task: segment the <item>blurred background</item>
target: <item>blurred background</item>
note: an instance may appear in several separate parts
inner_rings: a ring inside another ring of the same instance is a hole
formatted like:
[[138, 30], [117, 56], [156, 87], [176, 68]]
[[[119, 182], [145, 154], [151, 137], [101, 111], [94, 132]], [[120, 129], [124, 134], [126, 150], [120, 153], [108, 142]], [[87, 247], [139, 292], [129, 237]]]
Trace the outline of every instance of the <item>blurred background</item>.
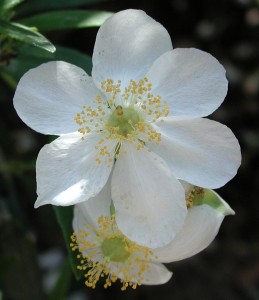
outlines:
[[[215, 1], [195, 0], [132, 0], [128, 1], [60, 0], [54, 1], [32, 0], [0, 0], [0, 202], [0, 299], [9, 300], [63, 300], [121, 299], [142, 300], [156, 299], [167, 300], [203, 299], [228, 300], [259, 300], [259, 125], [259, 1], [245, 0], [219, 0]], [[192, 258], [166, 265], [175, 274], [167, 284], [159, 286], [141, 286], [135, 291], [129, 289], [125, 292], [120, 292], [120, 285], [115, 285], [105, 291], [100, 284], [95, 290], [85, 287], [83, 281], [76, 281], [68, 263], [66, 246], [52, 206], [48, 205], [35, 210], [33, 206], [36, 198], [35, 163], [38, 152], [44, 144], [50, 142], [49, 137], [36, 133], [25, 125], [18, 117], [13, 107], [12, 100], [18, 80], [28, 69], [50, 60], [63, 60], [76, 64], [91, 73], [91, 57], [98, 27], [110, 14], [126, 8], [136, 8], [141, 9], [158, 21], [170, 32], [174, 47], [195, 47], [211, 53], [226, 67], [229, 84], [229, 90], [224, 104], [210, 117], [225, 124], [233, 130], [241, 145], [243, 161], [237, 176], [218, 192], [236, 212], [236, 216], [230, 216], [225, 219], [216, 240], [206, 250]], [[76, 20], [65, 22], [67, 17], [72, 14], [73, 9]], [[31, 27], [37, 27], [41, 35], [37, 34]], [[21, 29], [17, 23], [29, 26]], [[53, 45], [58, 49], [54, 53]]]

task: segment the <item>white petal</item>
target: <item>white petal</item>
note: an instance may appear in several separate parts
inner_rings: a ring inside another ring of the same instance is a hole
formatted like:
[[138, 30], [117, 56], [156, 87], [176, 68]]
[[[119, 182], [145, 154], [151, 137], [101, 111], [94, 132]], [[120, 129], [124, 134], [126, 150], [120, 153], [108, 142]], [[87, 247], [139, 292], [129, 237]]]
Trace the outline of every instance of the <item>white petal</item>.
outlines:
[[83, 219], [83, 222], [92, 226], [98, 228], [98, 220], [100, 216], [110, 216], [111, 194], [111, 182], [109, 179], [106, 184], [102, 190], [95, 196], [86, 201], [83, 202], [75, 205], [76, 206], [78, 211], [77, 214], [79, 216]]
[[93, 58], [93, 70], [92, 74], [96, 84], [100, 84], [102, 80], [113, 79], [114, 81], [121, 80], [124, 86], [128, 84], [130, 79], [137, 81], [143, 78], [150, 67], [154, 60], [167, 51], [171, 50], [172, 46], [169, 34], [163, 26], [148, 16], [142, 11], [129, 9], [117, 13], [105, 21], [98, 32], [94, 49]]
[[[40, 152], [36, 163], [37, 183], [37, 188], [38, 198], [35, 204], [35, 208], [45, 204], [51, 204], [65, 206], [85, 201], [99, 193], [106, 183], [112, 168], [108, 166], [108, 162], [104, 158], [99, 165], [95, 160], [98, 155], [95, 147], [101, 137], [97, 135], [88, 135], [84, 141], [81, 140], [81, 134], [76, 133], [62, 136], [50, 144], [43, 147]], [[113, 153], [115, 145], [107, 144], [107, 150]]]
[[160, 264], [150, 263], [150, 272], [143, 272], [142, 277], [143, 275], [143, 278], [142, 283], [148, 285], [154, 285], [163, 284], [169, 281], [171, 278], [173, 274], [173, 273], [168, 270], [163, 264]]
[[[80, 204], [76, 204], [74, 207], [74, 213], [73, 218], [72, 225], [74, 232], [81, 232], [87, 228], [91, 233], [89, 236], [94, 235], [92, 236], [96, 237], [96, 232], [90, 227], [93, 226], [92, 221], [92, 219], [87, 216], [85, 217], [84, 211], [82, 211], [82, 209], [81, 202]], [[84, 202], [85, 203], [89, 201]], [[89, 229], [88, 227], [89, 225]]]
[[166, 263], [167, 262], [171, 262], [181, 260], [192, 256], [203, 250], [205, 248], [212, 242], [217, 234], [221, 224], [224, 218], [224, 214], [215, 210], [211, 207], [207, 205], [202, 205], [198, 206], [194, 206], [188, 210], [188, 212], [183, 228], [179, 232], [174, 240], [168, 245], [162, 248], [157, 249], [152, 252], [158, 257], [158, 261]]
[[53, 134], [58, 135], [77, 131], [79, 127], [74, 120], [77, 113], [81, 112], [84, 105], [91, 104], [95, 96], [100, 93], [93, 83], [92, 78], [87, 75], [84, 70], [71, 64], [60, 61], [55, 62], [50, 62], [43, 64], [36, 68], [29, 70], [20, 80], [17, 87], [14, 98], [14, 105], [20, 118], [30, 127], [39, 132], [46, 134]]
[[[169, 281], [172, 276], [172, 272], [168, 271], [168, 270], [163, 264], [157, 263], [143, 262], [143, 264], [149, 264], [150, 268], [150, 271], [145, 271], [140, 275], [144, 278], [141, 281], [142, 284], [151, 285], [156, 285], [163, 284]], [[119, 271], [124, 268], [126, 267], [121, 265], [124, 263], [116, 263], [110, 262], [109, 267], [112, 273], [119, 277], [120, 279], [124, 280], [124, 278], [123, 273]], [[131, 263], [131, 271], [129, 268], [130, 277], [133, 276], [132, 282], [136, 282], [137, 284], [139, 277], [138, 272], [140, 267], [139, 263], [135, 264]]]
[[[82, 207], [81, 204], [76, 204], [74, 207], [74, 214], [72, 223], [74, 232], [78, 234], [80, 238], [78, 242], [81, 253], [86, 256], [90, 254], [93, 260], [100, 261], [103, 259], [103, 254], [101, 248], [101, 242], [97, 235], [95, 228], [94, 230], [95, 225], [95, 221], [90, 217], [92, 216], [85, 215], [85, 210], [83, 209], [82, 211]], [[82, 236], [84, 236], [86, 243], [86, 241], [93, 244], [90, 248], [90, 246], [86, 247], [82, 239]], [[92, 250], [94, 247], [95, 251], [94, 256]], [[89, 201], [87, 201], [83, 203], [87, 203]]]
[[170, 107], [170, 115], [200, 117], [208, 115], [220, 106], [226, 96], [228, 84], [225, 75], [225, 69], [214, 57], [207, 53], [196, 49], [182, 49], [178, 48], [164, 54], [156, 60], [147, 74], [149, 81], [153, 84], [152, 93], [161, 95]]
[[212, 120], [199, 118], [195, 119], [171, 118], [165, 118], [163, 123], [159, 123], [158, 131], [162, 133], [161, 141], [158, 145], [150, 144], [150, 148], [163, 158], [171, 168], [171, 170], [175, 176], [197, 186], [209, 188], [217, 188], [222, 186], [234, 177], [240, 165], [241, 159], [240, 147], [236, 138], [230, 129], [226, 126]]
[[185, 192], [185, 195], [187, 195], [194, 187], [195, 186], [185, 181], [181, 180], [179, 180], [183, 187]]
[[[112, 177], [112, 196], [116, 212], [116, 220], [119, 228], [128, 238], [142, 245], [154, 248], [167, 244], [172, 240], [183, 224], [186, 214], [186, 208], [184, 191], [179, 181], [174, 178], [164, 161], [157, 155], [148, 151], [145, 147], [140, 150], [136, 150], [135, 145], [129, 144], [120, 150], [120, 155], [116, 163]], [[126, 148], [126, 153], [123, 152]]]

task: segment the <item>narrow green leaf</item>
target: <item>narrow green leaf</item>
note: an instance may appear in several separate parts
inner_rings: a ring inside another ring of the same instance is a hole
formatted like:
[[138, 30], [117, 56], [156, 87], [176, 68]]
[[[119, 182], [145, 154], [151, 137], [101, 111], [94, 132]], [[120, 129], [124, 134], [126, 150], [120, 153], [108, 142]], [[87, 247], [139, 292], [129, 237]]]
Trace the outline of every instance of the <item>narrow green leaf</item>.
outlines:
[[11, 89], [15, 89], [17, 84], [17, 82], [11, 75], [4, 72], [1, 72], [0, 70], [0, 78], [2, 78], [2, 80], [6, 82], [6, 83]]
[[77, 269], [78, 261], [75, 254], [72, 250], [70, 246], [71, 240], [70, 238], [73, 232], [72, 226], [73, 212], [73, 206], [64, 207], [58, 206], [53, 206], [57, 219], [62, 231], [67, 248], [69, 258], [72, 269], [75, 276], [78, 281], [82, 276], [82, 273]]
[[29, 44], [42, 49], [46, 50], [50, 52], [53, 52], [57, 49], [51, 43], [51, 42], [44, 37], [44, 36], [39, 33], [32, 30], [32, 29], [20, 24], [8, 22], [3, 20], [0, 20], [0, 34], [2, 34], [10, 37], [16, 40], [18, 40], [24, 43]]
[[9, 10], [13, 8], [25, 0], [0, 0], [0, 9], [1, 11], [5, 11]]
[[86, 5], [103, 2], [108, 1], [106, 0], [54, 0], [56, 1], [50, 0], [29, 0], [31, 1], [26, 1], [21, 5], [18, 8], [18, 14], [24, 14], [40, 12], [46, 11], [50, 11], [56, 9], [60, 9], [76, 7], [84, 5]]
[[105, 20], [114, 13], [102, 11], [78, 10], [69, 10], [63, 11], [51, 12], [33, 16], [25, 19], [19, 20], [23, 25], [37, 27], [39, 31], [43, 31], [58, 30], [78, 28], [97, 27], [101, 25]]

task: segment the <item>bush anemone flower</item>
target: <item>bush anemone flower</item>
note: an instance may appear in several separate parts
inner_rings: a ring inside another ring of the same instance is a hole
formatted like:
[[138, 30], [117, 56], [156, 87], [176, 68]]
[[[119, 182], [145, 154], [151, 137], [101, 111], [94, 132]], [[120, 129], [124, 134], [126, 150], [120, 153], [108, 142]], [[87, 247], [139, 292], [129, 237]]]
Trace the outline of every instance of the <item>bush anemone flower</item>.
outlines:
[[126, 10], [115, 14], [102, 25], [98, 32], [94, 49], [92, 77], [88, 76], [81, 68], [64, 62], [49, 62], [27, 72], [20, 80], [14, 98], [14, 105], [21, 119], [33, 129], [44, 134], [61, 135], [55, 141], [43, 147], [39, 154], [36, 165], [38, 198], [35, 207], [47, 204], [67, 206], [85, 201], [99, 193], [112, 173], [111, 180], [112, 197], [116, 211], [116, 221], [120, 229], [126, 236], [140, 244], [152, 247], [164, 246], [171, 241], [183, 225], [187, 212], [185, 205], [184, 191], [178, 179], [186, 180], [192, 184], [206, 188], [217, 188], [225, 184], [235, 175], [240, 164], [240, 148], [237, 140], [229, 128], [217, 122], [203, 118], [214, 111], [222, 102], [227, 92], [227, 82], [224, 69], [220, 63], [208, 53], [195, 49], [173, 49], [169, 34], [163, 26], [139, 10]]
[[71, 237], [71, 247], [73, 251], [80, 251], [77, 255], [80, 262], [78, 269], [82, 270], [85, 274], [85, 284], [90, 287], [95, 288], [100, 278], [107, 277], [103, 280], [105, 288], [110, 286], [113, 282], [120, 281], [122, 285], [122, 290], [131, 287], [135, 289], [138, 285], [145, 284], [162, 284], [166, 282], [171, 278], [172, 274], [162, 263], [173, 262], [187, 258], [196, 254], [208, 246], [214, 239], [225, 216], [234, 213], [227, 203], [222, 199], [212, 190], [206, 190], [188, 185], [186, 191], [186, 200], [188, 211], [184, 224], [171, 243], [165, 246], [155, 249], [151, 249], [147, 247], [141, 246], [127, 238], [118, 228], [114, 216], [114, 210], [110, 208], [110, 185], [107, 184], [103, 190], [95, 197], [86, 202], [75, 205], [74, 211], [73, 226], [75, 231]]

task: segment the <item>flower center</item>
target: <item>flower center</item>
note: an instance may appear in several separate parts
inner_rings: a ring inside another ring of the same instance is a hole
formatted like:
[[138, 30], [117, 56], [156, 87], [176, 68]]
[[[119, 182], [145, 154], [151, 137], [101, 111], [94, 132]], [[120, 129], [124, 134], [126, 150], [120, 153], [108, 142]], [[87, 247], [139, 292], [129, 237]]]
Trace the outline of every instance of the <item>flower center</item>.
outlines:
[[127, 250], [128, 245], [126, 239], [123, 237], [118, 237], [120, 236], [116, 237], [108, 237], [104, 239], [101, 246], [103, 253], [105, 257], [109, 257], [110, 261], [117, 262], [124, 262], [129, 258], [130, 254]]
[[135, 107], [124, 107], [124, 108], [120, 105], [118, 106], [117, 106], [115, 110], [113, 110], [108, 119], [107, 125], [107, 129], [112, 133], [115, 133], [122, 136], [127, 137], [130, 133], [136, 129], [135, 126], [140, 120], [140, 117], [138, 113], [134, 108]]
[[125, 290], [130, 285], [134, 290], [143, 280], [143, 273], [151, 271], [149, 263], [154, 256], [152, 250], [146, 247], [140, 246], [126, 238], [120, 231], [116, 224], [114, 214], [112, 217], [104, 216], [106, 217], [101, 216], [98, 221], [99, 226], [96, 228], [89, 226], [77, 232], [74, 232], [71, 238], [71, 243], [70, 245], [73, 251], [77, 250], [81, 253], [77, 255], [80, 260], [79, 270], [87, 270], [85, 276], [86, 279], [85, 284], [89, 287], [95, 288], [96, 284], [101, 277], [107, 276], [104, 286], [106, 288], [119, 279], [122, 282], [122, 290]]
[[151, 142], [160, 143], [161, 139], [161, 133], [157, 132], [153, 124], [158, 121], [162, 121], [163, 117], [167, 117], [169, 113], [169, 108], [166, 104], [166, 101], [162, 99], [160, 95], [155, 95], [151, 93], [152, 85], [148, 80], [149, 79], [145, 77], [137, 82], [132, 79], [122, 91], [120, 79], [116, 84], [112, 79], [108, 79], [101, 82], [101, 88], [105, 98], [98, 94], [93, 101], [93, 106], [84, 106], [81, 112], [77, 113], [74, 119], [79, 126], [78, 130], [82, 135], [83, 140], [88, 133], [94, 133], [101, 134], [100, 139], [96, 148], [99, 152], [99, 156], [95, 159], [99, 164], [104, 155], [111, 161], [111, 157], [118, 155], [118, 150], [111, 154], [107, 149], [107, 145], [111, 139], [118, 141], [119, 146], [125, 140], [135, 144], [138, 151], [142, 149], [146, 142]]

